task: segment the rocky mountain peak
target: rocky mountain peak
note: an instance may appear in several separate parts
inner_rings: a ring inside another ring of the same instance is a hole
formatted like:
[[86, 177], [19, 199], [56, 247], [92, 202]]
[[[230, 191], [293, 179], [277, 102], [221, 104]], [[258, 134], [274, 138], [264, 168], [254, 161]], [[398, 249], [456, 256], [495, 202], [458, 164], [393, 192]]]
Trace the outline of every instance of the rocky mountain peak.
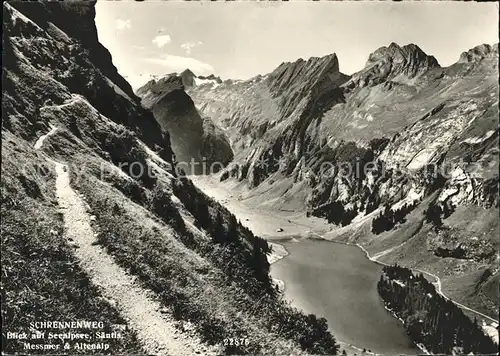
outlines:
[[271, 76], [282, 76], [286, 77], [291, 76], [302, 73], [309, 72], [309, 73], [327, 70], [329, 72], [339, 72], [339, 64], [337, 56], [335, 53], [333, 53], [322, 57], [311, 57], [307, 60], [300, 58], [293, 62], [284, 62], [279, 65], [271, 74]]
[[199, 81], [206, 81], [205, 77], [196, 76], [191, 70], [187, 69], [180, 73], [171, 73], [157, 80], [151, 80], [137, 90], [137, 94], [141, 99], [141, 104], [152, 111], [160, 126], [171, 134], [171, 142], [177, 158], [181, 161], [188, 162], [192, 158], [200, 162], [204, 156], [210, 162], [220, 162], [226, 165], [234, 156], [225, 134], [208, 118], [202, 118], [197, 110], [191, 97], [186, 93], [187, 89], [197, 87]]
[[[310, 101], [310, 104], [319, 100], [324, 94], [332, 99], [332, 103], [337, 101], [337, 95], [330, 92], [342, 84], [350, 78], [339, 71], [339, 62], [336, 54], [332, 53], [322, 57], [310, 57], [307, 61], [301, 58], [294, 62], [283, 63], [269, 75], [267, 81], [270, 91], [275, 98], [279, 98], [282, 116], [287, 117], [293, 113], [297, 105], [305, 104], [306, 101]], [[325, 108], [330, 105], [323, 104]]]
[[488, 44], [482, 44], [475, 47], [461, 54], [458, 63], [467, 63], [476, 62], [481, 60], [487, 57], [496, 56], [498, 57], [498, 43], [492, 46]]
[[[83, 45], [87, 50], [91, 61], [95, 63], [103, 63], [101, 69], [104, 75], [108, 78], [118, 87], [131, 98], [135, 101], [137, 100], [130, 85], [118, 72], [117, 68], [113, 65], [111, 55], [108, 51], [98, 40], [98, 35], [95, 23], [96, 12], [95, 7], [96, 0], [90, 1], [43, 2], [43, 1], [38, 4], [31, 2], [14, 1], [10, 4], [16, 9], [36, 23], [37, 27], [45, 31], [65, 43], [68, 41], [77, 41]], [[75, 26], [75, 20], [79, 25]]]
[[147, 107], [152, 106], [149, 104], [144, 102], [144, 97], [146, 93], [153, 93], [157, 100], [167, 95], [173, 91], [180, 90], [184, 90], [184, 82], [183, 78], [175, 73], [163, 77], [157, 80], [153, 78], [144, 85], [137, 90], [136, 94], [143, 99], [141, 103]]
[[398, 64], [404, 64], [408, 65], [417, 64], [424, 64], [430, 67], [437, 67], [439, 65], [435, 57], [427, 55], [420, 47], [412, 43], [407, 45], [401, 46], [393, 42], [387, 47], [382, 47], [371, 53], [365, 66], [369, 66], [374, 63], [381, 62], [390, 62]]
[[372, 86], [387, 81], [395, 79], [397, 80], [402, 78], [411, 79], [433, 68], [440, 67], [438, 62], [434, 56], [427, 55], [421, 48], [414, 44], [410, 44], [401, 46], [393, 42], [387, 47], [385, 46], [378, 49], [369, 55], [364, 69], [353, 75], [351, 82], [351, 86], [358, 86], [362, 87], [367, 85]]
[[[270, 73], [267, 80], [271, 91], [275, 97], [285, 95], [290, 103], [297, 102], [306, 95], [314, 87], [319, 83], [327, 79], [330, 85], [337, 86], [341, 84], [345, 81], [345, 75], [341, 74], [339, 70], [339, 62], [336, 54], [332, 53], [323, 57], [310, 57], [307, 61], [301, 58], [294, 62], [287, 62], [283, 63]], [[288, 114], [291, 110], [285, 110]]]
[[191, 87], [195, 85], [195, 80], [196, 76], [190, 69], [186, 69], [182, 73], [181, 72], [179, 76], [182, 80], [183, 85], [186, 87]]
[[185, 75], [197, 77], [196, 76], [189, 68], [186, 68], [181, 74], [181, 75]]

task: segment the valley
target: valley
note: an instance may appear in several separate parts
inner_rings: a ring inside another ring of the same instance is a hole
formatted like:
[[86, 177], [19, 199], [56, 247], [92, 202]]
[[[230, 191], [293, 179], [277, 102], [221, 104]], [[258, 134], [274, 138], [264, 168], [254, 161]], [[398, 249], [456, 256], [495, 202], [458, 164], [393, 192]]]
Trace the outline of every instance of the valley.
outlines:
[[[2, 352], [25, 353], [27, 349], [22, 340], [14, 337], [30, 330], [34, 336], [57, 331], [48, 326], [41, 332], [29, 328], [49, 319], [69, 322], [86, 320], [102, 325], [101, 332], [112, 335], [120, 330], [120, 338], [110, 338], [105, 345], [88, 341], [66, 345], [59, 339], [46, 339], [36, 336], [38, 342], [29, 344], [29, 351], [69, 348], [72, 355], [89, 353], [177, 355], [182, 354], [246, 354], [251, 353], [336, 354], [338, 345], [323, 319], [299, 311], [278, 298], [269, 275], [269, 244], [238, 222], [231, 212], [198, 190], [189, 179], [177, 174], [169, 132], [162, 129], [151, 112], [140, 106], [140, 100], [114, 66], [109, 52], [97, 39], [95, 2], [13, 2], [3, 4], [5, 57], [3, 72], [2, 151]], [[238, 344], [224, 341], [235, 338], [247, 340]], [[82, 335], [93, 332], [84, 326], [78, 330]]]
[[[498, 222], [492, 217], [498, 214], [497, 189], [488, 187], [498, 184], [498, 130], [495, 118], [498, 113], [498, 96], [494, 93], [496, 68], [498, 64], [498, 45], [481, 45], [462, 54], [457, 63], [443, 69], [433, 56], [429, 56], [414, 44], [402, 46], [393, 43], [370, 54], [365, 68], [349, 77], [338, 71], [338, 60], [335, 55], [283, 63], [273, 72], [244, 81], [223, 80], [214, 76], [199, 83], [192, 72], [183, 72], [180, 78], [199, 111], [219, 125], [228, 137], [235, 159], [217, 176], [196, 176], [193, 180], [203, 191], [225, 204], [251, 230], [270, 241], [281, 241], [279, 258], [270, 271], [274, 278], [283, 280], [287, 300], [293, 299], [300, 308], [326, 316], [339, 340], [357, 344], [342, 333], [349, 327], [339, 321], [338, 305], [330, 297], [336, 279], [343, 275], [328, 257], [346, 245], [327, 244], [328, 247], [311, 247], [317, 244], [310, 240], [319, 238], [359, 246], [378, 266], [398, 263], [424, 274], [441, 295], [451, 298], [470, 318], [478, 318], [485, 332], [498, 341], [498, 293], [490, 289], [490, 284], [498, 286]], [[376, 219], [389, 215], [386, 228], [374, 228]], [[442, 253], [448, 251], [466, 251], [467, 257]], [[339, 272], [332, 277], [315, 264]], [[429, 220], [429, 211], [438, 205], [437, 217]], [[378, 353], [399, 352], [372, 346]], [[374, 276], [371, 292], [377, 298]], [[350, 167], [347, 173], [332, 168]], [[393, 214], [401, 214], [394, 222], [389, 222]], [[359, 337], [358, 340], [369, 340], [369, 336]], [[347, 328], [334, 329], [340, 323]]]
[[388, 355], [403, 354], [415, 354], [421, 352], [406, 335], [402, 324], [385, 309], [376, 289], [376, 284], [380, 276], [382, 267], [367, 259], [364, 253], [357, 247], [327, 241], [308, 240], [293, 242], [282, 242], [289, 255], [272, 265], [270, 274], [274, 277], [284, 281], [285, 289], [285, 298], [303, 310], [326, 317], [333, 332], [338, 338], [339, 342], [378, 354]]
[[[106, 344], [84, 342], [73, 345], [75, 355], [88, 353], [176, 355], [249, 354], [371, 354], [384, 355], [428, 353], [419, 339], [433, 346], [446, 338], [446, 352], [471, 351], [467, 331], [498, 343], [498, 308], [500, 269], [498, 174], [498, 44], [480, 44], [461, 53], [454, 64], [445, 67], [415, 44], [390, 43], [371, 52], [362, 68], [350, 75], [341, 72], [337, 53], [282, 63], [269, 72], [244, 80], [197, 74], [190, 69], [145, 79], [142, 87], [133, 90], [98, 35], [95, 2], [11, 2], [4, 4], [4, 46], [2, 134], [2, 352], [22, 353], [23, 341], [9, 336], [24, 335], [28, 326], [49, 320], [90, 321], [102, 326], [96, 335], [106, 335]], [[430, 314], [427, 298], [439, 299], [451, 311], [461, 308], [460, 345], [454, 345], [454, 335], [422, 334], [442, 330], [439, 313]], [[33, 350], [55, 350], [68, 346], [54, 340], [29, 344]], [[84, 327], [75, 331], [84, 335], [93, 331]]]
[[[276, 251], [284, 251], [279, 247], [284, 247], [286, 255], [281, 254], [271, 266], [271, 276], [284, 282], [285, 299], [301, 309], [327, 318], [332, 332], [337, 336], [342, 348], [358, 352], [364, 348], [378, 354], [414, 354], [420, 352], [407, 337], [400, 322], [386, 311], [376, 291], [376, 285], [383, 267], [368, 260], [364, 252], [357, 247], [318, 239], [318, 235], [326, 233], [331, 228], [319, 219], [309, 219], [302, 213], [272, 211], [251, 206], [245, 202], [244, 196], [232, 197], [235, 191], [217, 183], [217, 177], [195, 176], [192, 181], [208, 195], [222, 203], [236, 215], [247, 227], [265, 237]], [[283, 232], [275, 232], [282, 227]]]
[[[377, 284], [385, 264], [378, 261], [384, 256], [399, 248], [400, 244], [377, 253], [372, 251], [371, 256], [363, 246], [350, 245], [337, 238], [345, 235], [349, 229], [336, 229], [322, 219], [306, 217], [304, 213], [269, 209], [255, 205], [255, 192], [236, 182], [227, 185], [218, 183], [220, 176], [191, 176], [192, 181], [209, 196], [215, 199], [228, 208], [247, 227], [269, 240], [274, 252], [268, 257], [271, 264], [270, 275], [281, 284], [285, 299], [302, 310], [322, 316], [328, 320], [331, 330], [338, 338], [341, 347], [350, 353], [356, 353], [365, 349], [368, 353], [381, 354], [414, 354], [422, 351], [407, 336], [400, 321], [392, 316], [385, 308], [377, 292]], [[472, 318], [476, 317], [492, 337], [498, 341], [498, 333], [495, 329], [495, 319], [459, 303], [456, 303]], [[416, 268], [415, 272], [423, 272], [425, 277], [435, 285], [440, 295], [443, 286], [436, 275]], [[355, 234], [355, 225], [350, 227]]]

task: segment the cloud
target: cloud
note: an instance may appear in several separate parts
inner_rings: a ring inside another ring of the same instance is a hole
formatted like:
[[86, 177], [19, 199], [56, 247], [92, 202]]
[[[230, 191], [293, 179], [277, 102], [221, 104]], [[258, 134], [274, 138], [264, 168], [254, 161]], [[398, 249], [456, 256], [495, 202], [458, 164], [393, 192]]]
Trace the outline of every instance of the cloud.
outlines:
[[166, 34], [162, 35], [159, 35], [155, 37], [152, 41], [158, 48], [162, 48], [163, 47], [167, 44], [171, 42], [171, 38], [170, 35]]
[[129, 20], [117, 19], [115, 22], [115, 28], [119, 31], [125, 30], [126, 29], [130, 29], [131, 27], [131, 21]]
[[191, 54], [192, 49], [203, 44], [203, 42], [199, 41], [196, 41], [192, 42], [186, 42], [182, 44], [181, 43], [181, 48], [183, 48], [188, 55]]
[[187, 57], [172, 55], [164, 55], [159, 58], [146, 58], [146, 60], [152, 63], [158, 64], [162, 66], [167, 68], [172, 71], [182, 71], [188, 68], [196, 74], [208, 74], [213, 72], [214, 68], [213, 66], [207, 63], [203, 62], [191, 57]]

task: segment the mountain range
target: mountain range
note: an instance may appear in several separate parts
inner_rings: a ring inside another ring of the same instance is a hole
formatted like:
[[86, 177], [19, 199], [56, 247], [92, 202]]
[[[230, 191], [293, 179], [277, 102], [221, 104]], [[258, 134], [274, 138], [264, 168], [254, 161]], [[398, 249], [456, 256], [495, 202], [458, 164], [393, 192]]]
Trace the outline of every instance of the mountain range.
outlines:
[[[95, 19], [95, 1], [37, 2], [14, 1], [3, 4], [3, 58], [1, 214], [2, 224], [2, 351], [10, 354], [38, 352], [81, 354], [96, 352], [169, 355], [265, 353], [270, 354], [335, 354], [339, 347], [324, 318], [305, 314], [282, 301], [269, 274], [270, 245], [242, 225], [232, 213], [197, 189], [189, 179], [178, 174], [174, 148], [183, 156], [182, 135], [208, 136], [206, 143], [191, 142], [193, 149], [211, 150], [219, 160], [232, 158], [225, 136], [219, 141], [211, 140], [220, 133], [213, 123], [203, 124], [188, 95], [180, 89], [174, 89], [158, 100], [162, 107], [156, 112], [174, 114], [192, 122], [176, 131], [169, 123], [158, 120], [145, 108], [112, 63], [110, 53], [98, 41]], [[94, 341], [44, 338], [45, 334], [67, 332], [57, 325], [85, 322], [70, 335], [88, 335]], [[118, 335], [98, 343], [92, 338], [96, 330], [106, 335]], [[220, 155], [218, 145], [228, 151], [226, 156]], [[35, 333], [35, 339], [23, 337], [27, 333]]]
[[[462, 53], [453, 65], [441, 67], [436, 59], [414, 44], [400, 45], [393, 43], [370, 54], [364, 68], [351, 75], [340, 73], [339, 60], [335, 54], [283, 63], [271, 72], [245, 80], [222, 80], [214, 75], [206, 77], [197, 76], [190, 70], [167, 76], [176, 79], [184, 92], [191, 97], [200, 116], [209, 118], [226, 136], [235, 157], [219, 175], [221, 183], [242, 188], [244, 203], [258, 207], [299, 212], [325, 218], [335, 226], [330, 238], [360, 244], [386, 262], [397, 262], [434, 271], [445, 280], [444, 287], [453, 297], [475, 306], [484, 312], [497, 316], [499, 254], [498, 235], [498, 45], [483, 44]], [[162, 87], [161, 81], [151, 81], [137, 92], [145, 101], [150, 95], [149, 86]], [[433, 209], [438, 212], [438, 226], [427, 220], [424, 213]]]
[[[149, 81], [135, 93], [113, 64], [111, 55], [99, 41], [95, 21], [95, 1], [36, 2], [14, 1], [3, 4], [3, 58], [1, 214], [2, 218], [2, 351], [9, 353], [27, 352], [23, 339], [5, 337], [6, 332], [22, 333], [39, 321], [98, 321], [106, 333], [120, 332], [122, 337], [109, 341], [112, 354], [336, 354], [341, 349], [324, 318], [302, 312], [282, 299], [278, 282], [270, 278], [270, 262], [280, 258], [270, 244], [243, 225], [232, 212], [207, 195], [182, 173], [198, 175], [208, 173], [198, 168], [186, 172], [183, 162], [210, 163], [218, 185], [228, 185], [244, 204], [266, 211], [288, 210], [327, 221], [330, 229], [322, 238], [359, 245], [377, 261], [429, 271], [441, 278], [436, 288], [454, 299], [491, 317], [498, 318], [499, 278], [498, 229], [498, 45], [480, 45], [461, 54], [455, 64], [445, 68], [415, 45], [390, 44], [371, 53], [364, 68], [350, 76], [340, 72], [336, 54], [283, 63], [270, 73], [243, 80], [223, 80], [215, 75], [199, 76], [189, 70]], [[43, 346], [53, 351], [63, 345], [57, 339]], [[84, 328], [80, 332], [93, 333], [94, 329]], [[56, 326], [45, 331], [62, 332]], [[89, 353], [83, 348], [72, 353]]]

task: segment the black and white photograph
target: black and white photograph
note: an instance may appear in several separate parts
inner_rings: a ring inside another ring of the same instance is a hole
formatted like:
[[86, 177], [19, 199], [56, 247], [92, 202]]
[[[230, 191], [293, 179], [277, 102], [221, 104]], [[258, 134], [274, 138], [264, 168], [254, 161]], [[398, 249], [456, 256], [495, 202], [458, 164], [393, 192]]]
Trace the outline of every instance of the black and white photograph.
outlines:
[[3, 1], [1, 184], [1, 289], [2, 355], [122, 355], [126, 356], [307, 355], [392, 356], [400, 355], [498, 355], [500, 291], [499, 146], [499, 2], [464, 1], [271, 1], [249, 0], [214, 1], [120, 0]]

